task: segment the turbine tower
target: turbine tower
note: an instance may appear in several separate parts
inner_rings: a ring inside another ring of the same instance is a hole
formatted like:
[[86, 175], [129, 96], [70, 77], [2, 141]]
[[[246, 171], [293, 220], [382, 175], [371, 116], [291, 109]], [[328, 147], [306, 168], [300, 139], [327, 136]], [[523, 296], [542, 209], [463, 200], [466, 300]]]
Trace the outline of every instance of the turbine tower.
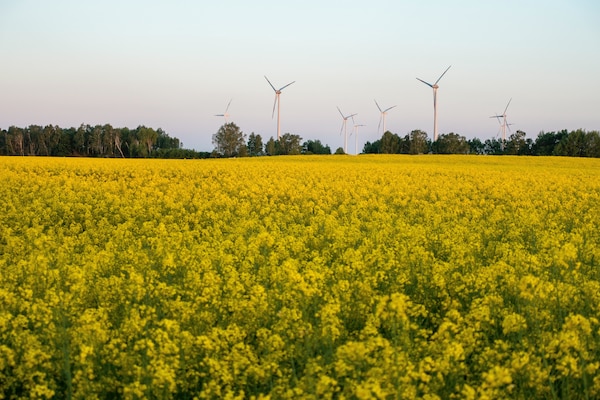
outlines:
[[217, 114], [214, 116], [223, 117], [224, 117], [225, 121], [225, 124], [227, 124], [227, 120], [229, 116], [229, 114], [227, 112], [232, 101], [232, 99], [231, 98], [228, 104], [224, 113], [222, 114]]
[[347, 137], [348, 139], [347, 130], [347, 122], [348, 118], [350, 118], [358, 114], [356, 113], [346, 116], [345, 117], [339, 108], [338, 106], [337, 108], [338, 110], [343, 119], [342, 128], [341, 126], [340, 134], [340, 136], [343, 130], [344, 134], [344, 153], [348, 154], [347, 153]]
[[353, 129], [354, 127], [355, 141], [355, 155], [358, 155], [358, 128], [366, 126], [367, 125], [359, 124], [355, 124], [354, 119], [352, 116], [352, 120], [354, 124]]
[[385, 133], [386, 132], [385, 127], [385, 117], [388, 111], [397, 106], [395, 105], [384, 110], [383, 111], [375, 99], [375, 103], [381, 114], [379, 123], [377, 131], [378, 132], [383, 120], [383, 132], [381, 133]]
[[433, 94], [434, 114], [434, 141], [437, 141], [438, 136], [437, 123], [437, 89], [439, 88], [438, 83], [450, 68], [452, 66], [449, 66], [444, 72], [435, 82], [433, 85], [419, 78], [415, 78], [418, 80], [424, 83], [429, 86], [433, 89]]
[[282, 90], [288, 86], [296, 82], [294, 81], [278, 89], [276, 89], [268, 79], [265, 75], [265, 78], [274, 91], [275, 93], [275, 100], [274, 102], [272, 118], [274, 117], [275, 107], [277, 104], [277, 112], [278, 116], [277, 121], [277, 140], [281, 139], [280, 138], [280, 95]]
[[[492, 118], [497, 118], [501, 126], [502, 136], [502, 149], [504, 146], [504, 144], [506, 140], [506, 128], [510, 129], [509, 125], [511, 125], [507, 123], [507, 117], [506, 112], [512, 100], [512, 97], [507, 104], [504, 111], [502, 115], [497, 115], [489, 117]], [[503, 118], [502, 123], [500, 119], [500, 118]]]

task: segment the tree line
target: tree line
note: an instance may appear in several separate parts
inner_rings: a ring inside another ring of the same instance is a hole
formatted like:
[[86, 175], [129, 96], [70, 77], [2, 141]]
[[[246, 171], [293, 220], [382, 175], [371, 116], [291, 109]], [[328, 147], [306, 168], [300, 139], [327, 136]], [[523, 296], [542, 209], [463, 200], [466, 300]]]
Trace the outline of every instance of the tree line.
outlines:
[[428, 138], [426, 133], [420, 130], [415, 130], [402, 137], [387, 130], [378, 141], [364, 143], [363, 153], [400, 154], [424, 154], [428, 153], [441, 154], [478, 154], [501, 155], [567, 156], [582, 157], [600, 157], [600, 133], [596, 131], [587, 131], [580, 129], [572, 131], [563, 130], [556, 132], [540, 132], [534, 140], [526, 137], [526, 133], [519, 130], [509, 136], [508, 140], [496, 139], [488, 139], [483, 142], [477, 138], [468, 140], [463, 136], [455, 133], [441, 134], [434, 143]]
[[[373, 142], [366, 142], [363, 148], [362, 154], [453, 154], [506, 155], [566, 156], [583, 157], [600, 157], [600, 133], [596, 131], [587, 131], [580, 129], [574, 131], [540, 132], [536, 139], [526, 138], [526, 133], [519, 130], [511, 134], [507, 140], [494, 138], [483, 141], [477, 138], [467, 140], [464, 136], [454, 133], [441, 134], [435, 142], [429, 139], [426, 132], [419, 130], [414, 130], [403, 137], [389, 131], [385, 132], [380, 139]], [[303, 143], [300, 136], [286, 133], [278, 140], [271, 138], [264, 145], [261, 136], [251, 133], [246, 142], [246, 137], [237, 125], [230, 123], [223, 125], [213, 137], [214, 150], [212, 156], [223, 157], [233, 157], [299, 154], [331, 154], [331, 149], [317, 140], [310, 140]], [[337, 148], [335, 154], [343, 154], [343, 149]]]
[[[109, 124], [92, 126], [84, 123], [78, 127], [64, 128], [52, 125], [41, 126], [33, 125], [23, 128], [14, 126], [0, 130], [0, 155], [39, 156], [134, 157], [180, 158], [237, 157], [306, 154], [332, 154], [331, 148], [319, 140], [302, 141], [300, 135], [285, 133], [277, 140], [271, 137], [265, 143], [260, 134], [245, 135], [234, 122], [223, 124], [212, 138], [213, 152], [200, 152], [184, 148], [179, 139], [168, 135], [164, 130], [140, 126], [134, 129], [113, 127]], [[507, 140], [493, 138], [482, 141], [477, 138], [467, 140], [464, 136], [454, 133], [441, 134], [435, 142], [429, 139], [425, 131], [414, 130], [402, 137], [387, 130], [377, 141], [364, 143], [362, 154], [471, 154], [600, 157], [600, 132], [579, 129], [572, 131], [540, 132], [535, 139], [526, 138], [526, 133], [519, 130], [511, 134]], [[337, 148], [334, 154], [344, 154], [343, 148]]]
[[299, 135], [288, 133], [283, 134], [277, 141], [271, 136], [267, 142], [263, 142], [262, 136], [253, 132], [247, 137], [235, 123], [231, 122], [221, 126], [217, 133], [213, 135], [212, 140], [214, 147], [212, 154], [213, 157], [235, 157], [258, 156], [288, 155], [305, 154], [331, 154], [331, 150], [328, 145], [324, 145], [318, 140], [309, 140], [302, 143], [302, 139]]
[[179, 139], [169, 136], [162, 128], [155, 129], [144, 126], [139, 126], [134, 129], [113, 127], [109, 124], [92, 126], [87, 124], [82, 124], [78, 127], [64, 128], [54, 125], [39, 126], [34, 124], [24, 128], [14, 126], [0, 130], [0, 155], [23, 156], [76, 156], [99, 157], [149, 157], [172, 158], [195, 158], [208, 155], [183, 148]]

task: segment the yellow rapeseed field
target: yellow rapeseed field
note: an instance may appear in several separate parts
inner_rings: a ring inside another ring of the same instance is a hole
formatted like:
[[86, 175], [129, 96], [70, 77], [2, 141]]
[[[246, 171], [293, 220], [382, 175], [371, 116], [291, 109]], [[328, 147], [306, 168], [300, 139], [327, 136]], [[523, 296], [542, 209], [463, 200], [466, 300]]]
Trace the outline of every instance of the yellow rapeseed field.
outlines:
[[48, 398], [198, 398], [403, 399], [600, 398], [600, 159], [463, 156], [300, 156], [213, 160], [175, 160], [0, 158], [0, 399]]

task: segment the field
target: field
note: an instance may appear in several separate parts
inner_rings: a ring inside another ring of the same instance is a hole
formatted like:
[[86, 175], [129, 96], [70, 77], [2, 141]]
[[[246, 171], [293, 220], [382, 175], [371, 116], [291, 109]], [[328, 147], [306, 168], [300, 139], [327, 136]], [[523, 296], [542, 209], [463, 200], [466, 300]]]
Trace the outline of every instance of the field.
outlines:
[[600, 398], [600, 159], [469, 156], [294, 156], [218, 160], [175, 160], [0, 158], [0, 398], [202, 398], [409, 399]]

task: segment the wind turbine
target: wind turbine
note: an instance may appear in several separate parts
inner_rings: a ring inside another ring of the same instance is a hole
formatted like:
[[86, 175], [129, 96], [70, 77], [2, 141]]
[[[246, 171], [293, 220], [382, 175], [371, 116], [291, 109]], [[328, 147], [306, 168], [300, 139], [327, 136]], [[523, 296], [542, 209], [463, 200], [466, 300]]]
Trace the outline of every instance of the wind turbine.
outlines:
[[383, 132], [381, 133], [385, 133], [386, 132], [385, 127], [385, 116], [389, 110], [397, 106], [395, 105], [384, 110], [383, 111], [375, 99], [375, 103], [381, 114], [379, 123], [377, 131], [378, 133], [382, 122], [383, 120]]
[[433, 85], [419, 78], [415, 78], [418, 80], [424, 83], [429, 86], [433, 89], [433, 93], [434, 113], [434, 141], [437, 141], [438, 136], [437, 123], [437, 90], [439, 87], [437, 84], [450, 68], [452, 66], [449, 66], [444, 72], [435, 82]]
[[[507, 123], [507, 117], [506, 112], [512, 100], [512, 97], [507, 104], [503, 113], [504, 114], [492, 116], [489, 118], [497, 118], [497, 119], [501, 126], [502, 136], [502, 146], [503, 148], [506, 138], [506, 128], [510, 129], [509, 125], [512, 125]], [[503, 118], [502, 123], [500, 119], [500, 118]]]
[[227, 112], [232, 101], [232, 99], [231, 98], [228, 104], [224, 113], [222, 114], [217, 114], [214, 116], [223, 117], [224, 117], [226, 125], [227, 123], [227, 119], [229, 116], [229, 114]]
[[358, 114], [356, 113], [346, 116], [344, 116], [344, 115], [339, 108], [338, 106], [337, 108], [338, 110], [343, 119], [342, 128], [341, 126], [340, 134], [340, 136], [343, 130], [344, 132], [344, 153], [348, 154], [347, 153], [347, 140], [348, 136], [347, 135], [347, 131], [346, 126], [347, 128], [347, 122], [348, 118], [350, 118]]
[[272, 117], [273, 118], [275, 110], [275, 106], [277, 105], [277, 111], [278, 115], [277, 122], [277, 140], [281, 139], [280, 138], [280, 95], [282, 90], [288, 86], [296, 82], [294, 81], [278, 89], [276, 89], [268, 79], [265, 75], [265, 78], [274, 91], [275, 93], [275, 98]]
[[355, 155], [358, 155], [358, 128], [366, 126], [367, 125], [359, 124], [355, 124], [354, 119], [352, 116], [352, 120], [354, 124], [353, 129], [354, 127], [355, 139]]

